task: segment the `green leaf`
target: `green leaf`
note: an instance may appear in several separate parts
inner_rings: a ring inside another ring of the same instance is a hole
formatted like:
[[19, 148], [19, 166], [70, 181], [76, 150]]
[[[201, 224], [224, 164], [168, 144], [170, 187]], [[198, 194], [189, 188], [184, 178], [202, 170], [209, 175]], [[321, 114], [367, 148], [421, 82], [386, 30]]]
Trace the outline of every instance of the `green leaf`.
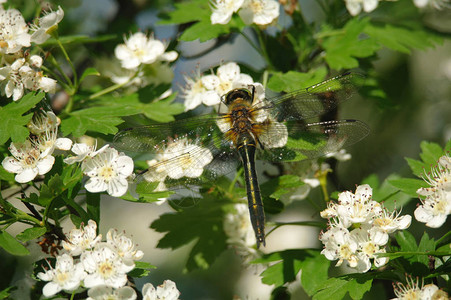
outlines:
[[[424, 232], [422, 237], [418, 246], [418, 250], [416, 251], [423, 252], [431, 252], [436, 250], [436, 243], [434, 239], [433, 238], [429, 238], [429, 235], [425, 232]], [[418, 255], [417, 258], [418, 261], [421, 262], [426, 265], [430, 262], [427, 255]]]
[[201, 42], [203, 42], [219, 37], [220, 35], [229, 33], [230, 31], [228, 26], [217, 24], [212, 24], [209, 18], [208, 19], [204, 19], [198, 22], [186, 29], [180, 37], [180, 41], [193, 41], [197, 39]]
[[226, 248], [226, 236], [222, 228], [223, 222], [223, 211], [222, 206], [228, 202], [223, 202], [224, 197], [218, 196], [213, 192], [210, 194], [206, 194], [199, 204], [179, 211], [175, 213], [170, 213], [162, 215], [151, 224], [151, 228], [161, 233], [165, 233], [164, 237], [159, 241], [157, 247], [163, 249], [169, 248], [176, 249], [193, 241], [194, 245], [190, 252], [186, 266], [188, 271], [200, 268], [208, 268], [214, 261]]
[[33, 228], [28, 228], [21, 233], [16, 236], [17, 239], [22, 242], [26, 242], [37, 238], [43, 235], [47, 232], [47, 229], [44, 227], [31, 227]]
[[128, 276], [135, 278], [139, 278], [144, 277], [149, 275], [151, 269], [155, 269], [157, 268], [149, 263], [145, 262], [136, 261], [135, 264], [135, 268], [131, 271], [128, 274]]
[[337, 70], [355, 68], [359, 66], [358, 60], [356, 58], [368, 57], [374, 54], [380, 47], [373, 39], [365, 38], [360, 37], [362, 32], [369, 22], [368, 18], [357, 19], [359, 18], [353, 18], [345, 25], [343, 29], [337, 30], [323, 29], [319, 36], [325, 36], [322, 45], [326, 52], [325, 59], [330, 67]]
[[43, 93], [29, 93], [16, 102], [12, 102], [3, 107], [0, 107], [0, 128], [4, 128], [0, 132], [0, 144], [4, 145], [10, 137], [13, 142], [17, 143], [25, 141], [29, 134], [29, 130], [25, 127], [30, 120], [33, 114], [31, 113], [24, 115], [26, 113], [38, 103], [42, 100], [45, 94]]
[[405, 230], [398, 232], [395, 234], [395, 238], [400, 247], [401, 251], [406, 252], [412, 252], [417, 250], [417, 244], [413, 235], [409, 232]]
[[405, 158], [413, 174], [421, 178], [424, 174], [425, 170], [428, 166], [423, 162], [409, 158]]
[[270, 80], [268, 82], [268, 88], [274, 91], [279, 92], [290, 92], [294, 91], [311, 86], [323, 80], [327, 74], [327, 71], [325, 67], [321, 67], [307, 73], [303, 73], [294, 71], [290, 71], [286, 73], [276, 72], [272, 72]]
[[[383, 203], [384, 207], [391, 211], [391, 210], [398, 209], [401, 207], [405, 206], [408, 202], [412, 200], [411, 196], [405, 193], [400, 192], [400, 189], [391, 184], [392, 179], [394, 181], [401, 179], [398, 175], [394, 174], [390, 174], [378, 188], [373, 189], [373, 199], [379, 203]], [[415, 198], [418, 196], [414, 196]]]
[[329, 279], [320, 286], [319, 292], [316, 293], [313, 298], [315, 300], [340, 300], [344, 298], [347, 294], [353, 299], [362, 299], [364, 294], [371, 289], [372, 281], [373, 280], [370, 274], [352, 274], [339, 277]]
[[8, 181], [13, 181], [16, 174], [8, 172], [4, 169], [4, 167], [0, 165], [0, 180]]
[[182, 24], [201, 20], [210, 18], [211, 10], [207, 1], [201, 0], [195, 0], [193, 1], [186, 1], [174, 4], [175, 10], [167, 13], [161, 13], [159, 16], [161, 20], [156, 24], [160, 25], [177, 24]]
[[262, 194], [267, 195], [277, 200], [279, 200], [281, 196], [287, 193], [291, 192], [296, 188], [300, 186], [304, 185], [304, 183], [299, 176], [293, 175], [282, 175], [284, 176], [277, 177], [270, 180], [261, 185]]
[[18, 288], [15, 286], [11, 286], [6, 288], [1, 291], [0, 292], [0, 299], [12, 299], [10, 298], [9, 298], [11, 294], [11, 292], [12, 292]]
[[402, 178], [400, 179], [396, 179], [387, 181], [392, 185], [392, 186], [397, 188], [408, 195], [415, 198], [419, 195], [415, 192], [420, 188], [428, 187], [429, 185], [423, 180], [416, 179], [412, 178]]
[[161, 101], [153, 102], [145, 106], [142, 111], [146, 117], [159, 122], [170, 122], [175, 120], [174, 115], [180, 114], [180, 113], [184, 112], [184, 105], [180, 103], [171, 103], [172, 101], [163, 100]]
[[420, 144], [420, 145], [422, 152], [421, 154], [420, 152], [420, 156], [423, 162], [429, 165], [436, 165], [439, 158], [443, 155], [443, 151], [440, 145], [434, 143], [423, 141]]
[[20, 256], [25, 256], [30, 254], [29, 250], [23, 246], [23, 245], [7, 232], [5, 231], [0, 231], [0, 247], [1, 247], [8, 252], [13, 255]]
[[94, 221], [98, 224], [100, 221], [100, 193], [93, 193], [87, 192], [86, 197], [86, 199], [87, 211], [89, 215], [89, 219], [95, 220]]
[[116, 126], [124, 122], [119, 116], [126, 116], [139, 113], [138, 109], [124, 106], [111, 106], [109, 107], [94, 107], [75, 111], [70, 114], [70, 117], [64, 120], [61, 125], [61, 129], [65, 135], [71, 134], [75, 137], [79, 137], [83, 135], [88, 131], [97, 132], [104, 134], [115, 134], [118, 130]]
[[274, 285], [277, 287], [296, 280], [296, 276], [302, 269], [301, 278], [302, 285], [308, 294], [311, 295], [315, 292], [317, 287], [328, 278], [327, 273], [330, 263], [325, 257], [315, 250], [303, 250], [286, 250], [267, 254], [260, 258], [253, 261], [254, 264], [261, 263], [270, 265], [266, 270], [261, 273], [262, 278], [262, 282], [268, 285]]
[[101, 75], [95, 68], [91, 67], [86, 69], [85, 69], [79, 80], [81, 82], [88, 76], [99, 76]]
[[381, 45], [385, 46], [390, 49], [404, 53], [409, 54], [411, 49], [425, 49], [433, 47], [438, 43], [442, 42], [441, 38], [437, 36], [420, 29], [397, 27], [386, 23], [384, 26], [379, 26], [371, 23], [367, 23], [363, 31], [371, 37], [375, 41]]

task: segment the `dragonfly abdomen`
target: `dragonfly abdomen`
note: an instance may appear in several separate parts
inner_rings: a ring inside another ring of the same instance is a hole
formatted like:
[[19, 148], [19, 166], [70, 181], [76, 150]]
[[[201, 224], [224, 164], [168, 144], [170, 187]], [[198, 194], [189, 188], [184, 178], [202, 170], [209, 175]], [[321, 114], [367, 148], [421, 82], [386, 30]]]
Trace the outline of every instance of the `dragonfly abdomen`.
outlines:
[[242, 160], [244, 171], [250, 218], [255, 234], [257, 242], [257, 249], [262, 243], [265, 247], [265, 218], [261, 195], [256, 172], [255, 165], [255, 161], [256, 143], [254, 139], [248, 135], [241, 136], [237, 148]]

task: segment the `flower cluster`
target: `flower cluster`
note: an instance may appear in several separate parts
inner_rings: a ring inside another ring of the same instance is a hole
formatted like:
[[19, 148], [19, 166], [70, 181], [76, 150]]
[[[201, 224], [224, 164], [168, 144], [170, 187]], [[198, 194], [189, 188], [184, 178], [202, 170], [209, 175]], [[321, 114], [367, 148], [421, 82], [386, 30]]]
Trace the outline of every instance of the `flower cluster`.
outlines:
[[42, 44], [49, 38], [51, 33], [55, 31], [58, 23], [62, 20], [64, 13], [60, 6], [56, 12], [45, 13], [43, 17], [35, 20], [35, 24], [28, 26], [25, 21], [21, 13], [15, 9], [0, 9], [0, 53], [1, 57], [0, 66], [0, 89], [8, 98], [12, 97], [14, 101], [20, 100], [26, 90], [34, 91], [41, 90], [47, 92], [53, 92], [56, 87], [56, 81], [46, 77], [42, 74], [41, 68], [43, 61], [41, 57], [36, 55], [29, 56], [23, 48], [30, 47], [32, 42], [36, 44]]
[[245, 24], [251, 24], [253, 23], [262, 26], [270, 24], [278, 18], [280, 13], [280, 5], [278, 1], [272, 0], [216, 0], [212, 2], [213, 11], [211, 17], [210, 17], [212, 24], [226, 24], [230, 21], [233, 14], [237, 12]]
[[420, 222], [426, 223], [426, 226], [433, 228], [437, 228], [443, 225], [451, 211], [451, 156], [445, 155], [439, 158], [437, 166], [433, 168], [428, 174], [425, 174], [424, 179], [430, 186], [426, 188], [421, 188], [417, 190], [417, 193], [420, 197], [422, 204], [418, 206], [414, 213], [416, 219]]
[[91, 178], [86, 182], [85, 187], [88, 191], [94, 193], [106, 191], [110, 195], [116, 197], [124, 195], [128, 189], [128, 178], [132, 175], [134, 166], [133, 159], [106, 145], [97, 151], [95, 151], [95, 146], [89, 146], [83, 143], [75, 143], [71, 150], [76, 156], [65, 158], [64, 162], [68, 164], [72, 164], [80, 161], [83, 173]]
[[[153, 160], [147, 161], [149, 168], [149, 170], [142, 175], [147, 182], [160, 182], [155, 191], [163, 191], [167, 189], [164, 182], [167, 177], [174, 179], [179, 179], [183, 177], [196, 178], [201, 176], [204, 170], [204, 167], [210, 163], [213, 159], [213, 155], [209, 149], [199, 146], [194, 142], [190, 142], [186, 137], [182, 137], [168, 142], [159, 152]], [[163, 203], [167, 198], [161, 198], [159, 204]]]
[[396, 211], [391, 213], [378, 203], [372, 199], [372, 190], [370, 186], [365, 184], [357, 187], [355, 194], [348, 191], [340, 193], [338, 199], [338, 203], [330, 202], [325, 210], [321, 212], [321, 217], [329, 219], [329, 228], [326, 232], [322, 233], [320, 239], [324, 245], [322, 252], [329, 260], [338, 260], [337, 266], [339, 266], [346, 260], [351, 268], [355, 268], [358, 272], [367, 272], [371, 267], [371, 263], [370, 259], [374, 259], [374, 266], [379, 267], [385, 265], [389, 259], [385, 257], [378, 257], [377, 253], [385, 253], [385, 246], [389, 239], [389, 234], [409, 227], [411, 222], [411, 216], [408, 215], [402, 216]]
[[249, 216], [248, 206], [243, 203], [234, 205], [235, 212], [226, 214], [224, 218], [223, 224], [223, 228], [228, 238], [227, 243], [235, 249], [237, 253], [244, 257], [249, 258], [255, 258], [257, 255], [257, 251], [255, 248], [256, 243], [256, 239]]
[[173, 73], [168, 63], [176, 60], [179, 54], [175, 51], [166, 52], [167, 47], [163, 42], [141, 32], [137, 32], [128, 38], [124, 38], [125, 43], [117, 45], [114, 52], [117, 60], [119, 60], [120, 64], [111, 64], [111, 60], [103, 61], [99, 61], [100, 68], [104, 70], [104, 75], [111, 78], [114, 83], [135, 88], [143, 87], [150, 84], [170, 83], [173, 77]]
[[[43, 296], [48, 297], [53, 296], [61, 291], [70, 292], [74, 291], [81, 286], [88, 288], [88, 299], [105, 299], [116, 296], [121, 299], [137, 299], [136, 293], [132, 288], [127, 286], [127, 273], [134, 269], [136, 261], [141, 259], [144, 253], [138, 249], [131, 239], [114, 229], [110, 229], [106, 236], [106, 241], [102, 242], [102, 236], [97, 234], [97, 225], [93, 220], [89, 220], [87, 225], [80, 228], [72, 229], [68, 235], [67, 241], [63, 241], [63, 247], [67, 252], [57, 256], [55, 267], [50, 266], [46, 271], [37, 274], [38, 279], [49, 282], [43, 287]], [[165, 281], [166, 287], [157, 288], [156, 295], [169, 295], [173, 298], [165, 299], [177, 299], [180, 294], [172, 281]], [[152, 295], [148, 299], [163, 299], [153, 295], [154, 291], [149, 291], [149, 287], [145, 285], [142, 293]]]
[[56, 159], [52, 155], [55, 149], [65, 150], [69, 150], [72, 144], [71, 140], [67, 138], [58, 138], [58, 127], [60, 123], [60, 119], [51, 111], [45, 112], [39, 111], [32, 118], [28, 125], [30, 132], [29, 138], [24, 143], [11, 143], [9, 150], [13, 157], [7, 157], [2, 161], [2, 165], [9, 173], [16, 173], [15, 180], [20, 183], [25, 183], [31, 181], [38, 175], [43, 175], [50, 171]]
[[209, 106], [214, 106], [219, 104], [223, 95], [235, 88], [250, 85], [254, 83], [252, 78], [248, 75], [240, 72], [240, 67], [234, 61], [223, 65], [217, 69], [216, 74], [205, 75], [201, 76], [199, 73], [195, 78], [185, 77], [187, 84], [183, 91], [185, 102], [185, 111], [191, 110], [202, 104]]
[[399, 282], [393, 284], [394, 291], [396, 298], [391, 299], [394, 300], [420, 299], [431, 299], [444, 300], [449, 299], [448, 294], [444, 291], [440, 289], [434, 284], [429, 284], [425, 285], [422, 283], [420, 284], [418, 278], [415, 280], [409, 276], [406, 278], [407, 284], [405, 285]]

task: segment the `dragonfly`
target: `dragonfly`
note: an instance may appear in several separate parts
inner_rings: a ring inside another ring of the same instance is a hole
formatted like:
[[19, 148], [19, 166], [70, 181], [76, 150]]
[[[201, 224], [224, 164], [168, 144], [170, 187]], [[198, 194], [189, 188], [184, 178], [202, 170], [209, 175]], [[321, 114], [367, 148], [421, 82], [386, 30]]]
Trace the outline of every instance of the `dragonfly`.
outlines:
[[210, 181], [235, 170], [240, 162], [243, 168], [250, 218], [257, 242], [257, 249], [261, 244], [265, 247], [265, 217], [261, 194], [256, 171], [256, 160], [275, 162], [287, 162], [315, 158], [337, 151], [359, 141], [369, 134], [369, 127], [364, 123], [355, 119], [320, 121], [317, 117], [336, 108], [343, 101], [351, 97], [362, 84], [364, 79], [361, 74], [348, 72], [309, 87], [271, 98], [259, 97], [255, 84], [242, 88], [233, 89], [222, 97], [218, 113], [206, 114], [171, 122], [131, 128], [120, 131], [114, 138], [113, 144], [123, 151], [141, 152], [153, 154], [155, 158], [149, 162], [149, 168], [141, 175], [145, 180], [160, 183], [155, 191], [192, 183], [202, 176]]

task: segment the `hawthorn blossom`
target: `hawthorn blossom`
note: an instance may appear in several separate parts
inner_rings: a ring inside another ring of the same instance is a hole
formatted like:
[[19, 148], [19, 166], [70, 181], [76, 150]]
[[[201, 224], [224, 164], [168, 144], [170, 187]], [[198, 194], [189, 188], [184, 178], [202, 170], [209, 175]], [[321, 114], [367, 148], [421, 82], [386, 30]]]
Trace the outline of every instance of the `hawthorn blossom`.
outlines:
[[225, 215], [223, 223], [223, 228], [228, 238], [227, 243], [235, 249], [239, 254], [243, 256], [250, 257], [256, 256], [257, 251], [253, 248], [256, 243], [256, 239], [254, 231], [251, 222], [249, 218], [249, 210], [247, 205], [243, 203], [239, 204], [235, 204], [234, 207], [235, 211]]
[[11, 143], [9, 150], [13, 156], [11, 157], [5, 157], [1, 164], [7, 172], [16, 173], [15, 180], [20, 183], [25, 183], [31, 181], [38, 175], [43, 175], [50, 171], [54, 163], [55, 159], [52, 155], [42, 156], [40, 150], [28, 140], [23, 143]]
[[375, 267], [381, 267], [388, 262], [388, 257], [379, 257], [377, 254], [386, 252], [385, 246], [388, 242], [390, 233], [408, 228], [411, 222], [411, 216], [408, 215], [402, 216], [397, 211], [391, 212], [372, 199], [372, 190], [370, 186], [366, 184], [357, 186], [355, 193], [348, 191], [339, 194], [337, 203], [331, 201], [327, 204], [327, 208], [321, 212], [321, 217], [329, 219], [329, 227], [327, 231], [321, 234], [320, 239], [324, 245], [324, 249], [321, 253], [329, 260], [338, 260], [337, 266], [341, 265], [346, 260], [350, 268], [354, 268], [359, 272], [366, 272], [370, 269], [373, 261]]
[[107, 239], [106, 243], [110, 245], [119, 255], [127, 264], [132, 264], [136, 260], [140, 260], [144, 254], [141, 250], [136, 250], [136, 246], [130, 238], [126, 237], [123, 233], [119, 233], [116, 229], [110, 229], [107, 233]]
[[221, 97], [230, 91], [235, 88], [246, 86], [253, 84], [252, 78], [248, 75], [240, 72], [240, 66], [232, 61], [221, 66], [217, 69], [216, 74], [213, 74], [201, 76], [199, 74], [193, 79], [188, 77], [184, 77], [187, 84], [183, 89], [183, 93], [185, 101], [185, 110], [191, 110], [202, 104], [209, 106], [213, 106], [219, 104], [221, 100]]
[[429, 185], [429, 187], [421, 188], [416, 191], [420, 197], [421, 205], [417, 207], [414, 213], [416, 219], [421, 222], [426, 223], [426, 226], [433, 228], [437, 228], [443, 225], [451, 211], [451, 156], [445, 155], [440, 157], [437, 166], [431, 169], [429, 173], [424, 175], [424, 179]]
[[6, 53], [6, 54], [18, 52], [23, 47], [30, 47], [30, 36], [28, 33], [28, 27], [22, 15], [18, 10], [14, 9], [8, 9], [4, 10], [3, 7], [0, 11], [0, 53]]
[[80, 229], [75, 228], [71, 230], [67, 236], [67, 241], [62, 241], [62, 245], [65, 250], [69, 252], [73, 256], [78, 256], [84, 251], [88, 249], [92, 249], [95, 245], [101, 241], [102, 236], [101, 234], [97, 235], [97, 225], [95, 221], [89, 220], [87, 225], [85, 226], [82, 225]]
[[50, 281], [43, 287], [43, 295], [46, 297], [50, 297], [56, 294], [62, 290], [69, 292], [76, 290], [80, 285], [82, 281], [87, 275], [83, 268], [83, 266], [79, 263], [74, 264], [73, 258], [67, 254], [63, 254], [56, 257], [56, 263], [55, 268], [50, 267], [45, 273], [41, 272], [37, 274], [38, 278], [44, 281]]
[[204, 170], [204, 167], [212, 161], [213, 155], [209, 149], [199, 146], [191, 142], [185, 137], [183, 137], [169, 142], [156, 156], [156, 158], [148, 163], [150, 167], [148, 171], [144, 174], [144, 178], [148, 181], [162, 181], [166, 176], [173, 179], [179, 179], [183, 177], [196, 178], [201, 176]]
[[135, 263], [125, 262], [117, 252], [107, 243], [97, 243], [93, 251], [84, 251], [81, 255], [80, 260], [85, 270], [88, 274], [84, 280], [84, 285], [89, 288], [97, 286], [103, 285], [115, 288], [119, 288], [123, 286], [127, 283], [127, 273], [135, 267]]
[[0, 79], [2, 90], [8, 98], [13, 97], [14, 102], [18, 100], [24, 95], [25, 90], [35, 91], [40, 90], [47, 92], [54, 92], [56, 88], [56, 80], [44, 76], [39, 68], [42, 66], [42, 59], [38, 56], [34, 55], [27, 58], [21, 57], [17, 58], [12, 64], [7, 64], [0, 68]]
[[258, 25], [266, 25], [270, 24], [279, 17], [280, 11], [280, 5], [278, 1], [272, 0], [245, 0], [242, 7], [239, 11], [239, 15], [245, 24], [250, 24], [254, 23]]
[[45, 12], [43, 16], [37, 20], [37, 25], [32, 26], [31, 30], [34, 31], [31, 37], [31, 41], [37, 44], [41, 44], [51, 37], [51, 33], [58, 28], [58, 23], [62, 20], [64, 16], [64, 12], [60, 5], [56, 11]]
[[134, 289], [128, 286], [121, 287], [117, 289], [114, 289], [108, 286], [100, 285], [101, 286], [96, 286], [88, 290], [88, 296], [87, 300], [115, 300], [113, 299], [122, 300], [134, 300], [138, 298]]
[[423, 8], [430, 7], [435, 9], [440, 10], [447, 8], [451, 8], [451, 4], [449, 0], [413, 0], [414, 5], [418, 7], [419, 8]]
[[82, 168], [85, 174], [91, 178], [86, 182], [85, 187], [88, 191], [94, 193], [106, 191], [110, 196], [119, 197], [125, 194], [128, 188], [128, 183], [127, 179], [133, 172], [133, 160], [129, 157], [113, 148], [107, 148], [90, 159], [83, 161]]
[[213, 11], [210, 18], [212, 24], [227, 24], [231, 19], [232, 15], [240, 9], [244, 2], [244, 0], [217, 0], [212, 2], [212, 9]]
[[156, 289], [151, 283], [145, 283], [142, 290], [143, 300], [175, 300], [179, 299], [180, 293], [177, 288], [175, 283], [170, 280], [165, 280], [162, 285], [158, 285]]
[[423, 285], [423, 280], [420, 284], [418, 278], [415, 280], [409, 276], [406, 279], [407, 283], [405, 284], [398, 282], [393, 284], [394, 292], [397, 298], [392, 298], [392, 300], [399, 300], [422, 299], [426, 299], [445, 300], [449, 299], [448, 294], [444, 291], [438, 288], [436, 285], [432, 284]]
[[372, 11], [377, 8], [379, 0], [345, 0], [347, 9], [352, 16], [355, 16], [359, 14], [362, 10], [362, 9], [367, 13]]
[[165, 52], [166, 46], [160, 41], [153, 38], [152, 36], [148, 37], [143, 32], [138, 32], [125, 39], [125, 44], [118, 45], [115, 49], [115, 55], [121, 62], [123, 68], [128, 69], [134, 69], [143, 64], [151, 64], [157, 61], [166, 61], [170, 62], [175, 60], [178, 56], [177, 52], [173, 51]]
[[96, 151], [96, 145], [91, 145], [91, 146], [84, 143], [76, 143], [72, 146], [71, 151], [77, 156], [68, 157], [64, 159], [64, 162], [68, 164], [72, 164], [77, 162], [81, 162], [88, 158], [91, 158], [102, 152], [106, 149], [107, 149], [109, 145], [105, 145], [100, 149]]

